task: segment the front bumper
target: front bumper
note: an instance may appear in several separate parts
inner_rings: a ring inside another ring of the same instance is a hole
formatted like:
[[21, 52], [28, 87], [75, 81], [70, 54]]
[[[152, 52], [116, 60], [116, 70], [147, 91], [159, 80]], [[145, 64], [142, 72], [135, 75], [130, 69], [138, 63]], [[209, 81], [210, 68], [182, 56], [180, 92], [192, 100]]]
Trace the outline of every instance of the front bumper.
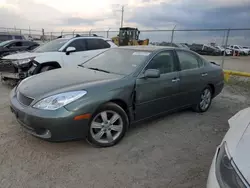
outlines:
[[220, 188], [220, 186], [217, 180], [215, 170], [215, 166], [216, 160], [218, 153], [218, 147], [217, 149], [213, 159], [210, 169], [208, 178], [207, 183], [207, 188]]
[[89, 119], [75, 120], [74, 119], [75, 116], [80, 114], [66, 110], [65, 108], [61, 108], [57, 110], [53, 111], [49, 111], [36, 109], [29, 106], [22, 105], [17, 99], [14, 89], [10, 93], [10, 105], [11, 111], [15, 114], [16, 118], [19, 123], [24, 129], [26, 131], [34, 136], [38, 137], [45, 140], [52, 141], [64, 141], [68, 140], [81, 139], [86, 137], [88, 133], [88, 127]]

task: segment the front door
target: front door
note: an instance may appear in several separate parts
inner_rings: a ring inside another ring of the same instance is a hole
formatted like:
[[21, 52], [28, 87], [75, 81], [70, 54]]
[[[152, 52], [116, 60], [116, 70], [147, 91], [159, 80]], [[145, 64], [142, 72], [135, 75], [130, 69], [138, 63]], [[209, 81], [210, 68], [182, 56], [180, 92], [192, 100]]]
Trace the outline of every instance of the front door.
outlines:
[[175, 103], [178, 97], [179, 87], [179, 75], [177, 71], [176, 63], [174, 55], [172, 50], [167, 50], [158, 53], [151, 61], [146, 67], [144, 71], [148, 69], [158, 69], [161, 73], [159, 78], [138, 78], [136, 82], [136, 121], [144, 119], [161, 113], [172, 109], [176, 107]]

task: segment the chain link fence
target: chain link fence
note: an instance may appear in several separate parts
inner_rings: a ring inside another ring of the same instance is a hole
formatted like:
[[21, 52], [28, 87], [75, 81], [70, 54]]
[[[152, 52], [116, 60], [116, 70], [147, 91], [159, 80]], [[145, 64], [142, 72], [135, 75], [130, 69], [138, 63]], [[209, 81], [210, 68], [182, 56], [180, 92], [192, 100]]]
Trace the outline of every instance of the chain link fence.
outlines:
[[[213, 46], [217, 46], [226, 47], [230, 45], [240, 45], [245, 46], [250, 48], [250, 28], [226, 29], [177, 29], [174, 27], [173, 29], [165, 30], [158, 29], [150, 30], [140, 30], [140, 39], [149, 39], [151, 45], [166, 45], [166, 43], [173, 45], [182, 43], [188, 46], [194, 44], [205, 44]], [[108, 38], [116, 37], [119, 33], [119, 29], [92, 29], [87, 31], [71, 30], [73, 31], [60, 30], [62, 31], [53, 32], [43, 29], [33, 29], [29, 28], [25, 29], [17, 28], [8, 28], [0, 27], [0, 33], [6, 33], [11, 34], [22, 35], [28, 39], [30, 38], [40, 43], [42, 43], [53, 40], [60, 36], [67, 36], [72, 37], [78, 34], [85, 36], [91, 36], [96, 35]], [[225, 53], [217, 56], [205, 56], [205, 58], [216, 63], [221, 65], [223, 69], [244, 72], [248, 72], [250, 77], [250, 56], [225, 56]], [[241, 96], [242, 90], [250, 91], [250, 80], [247, 76], [234, 75], [230, 75], [229, 79], [227, 80], [228, 86]]]

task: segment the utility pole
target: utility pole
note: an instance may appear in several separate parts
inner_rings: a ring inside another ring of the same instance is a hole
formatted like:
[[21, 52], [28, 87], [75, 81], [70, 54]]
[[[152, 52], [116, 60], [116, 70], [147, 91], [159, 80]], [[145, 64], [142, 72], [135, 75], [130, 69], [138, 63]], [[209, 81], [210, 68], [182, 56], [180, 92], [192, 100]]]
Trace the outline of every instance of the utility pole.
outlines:
[[122, 5], [121, 16], [121, 29], [123, 27], [124, 13], [124, 5]]

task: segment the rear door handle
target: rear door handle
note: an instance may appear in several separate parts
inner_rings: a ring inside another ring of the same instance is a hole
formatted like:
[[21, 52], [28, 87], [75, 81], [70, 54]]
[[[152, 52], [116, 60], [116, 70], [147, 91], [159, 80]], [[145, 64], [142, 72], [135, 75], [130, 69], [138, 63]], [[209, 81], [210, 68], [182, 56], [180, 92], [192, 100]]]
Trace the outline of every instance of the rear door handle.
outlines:
[[181, 80], [179, 78], [175, 78], [171, 80], [173, 81], [171, 82], [177, 82]]
[[209, 75], [206, 73], [202, 73], [201, 76], [203, 77]]

